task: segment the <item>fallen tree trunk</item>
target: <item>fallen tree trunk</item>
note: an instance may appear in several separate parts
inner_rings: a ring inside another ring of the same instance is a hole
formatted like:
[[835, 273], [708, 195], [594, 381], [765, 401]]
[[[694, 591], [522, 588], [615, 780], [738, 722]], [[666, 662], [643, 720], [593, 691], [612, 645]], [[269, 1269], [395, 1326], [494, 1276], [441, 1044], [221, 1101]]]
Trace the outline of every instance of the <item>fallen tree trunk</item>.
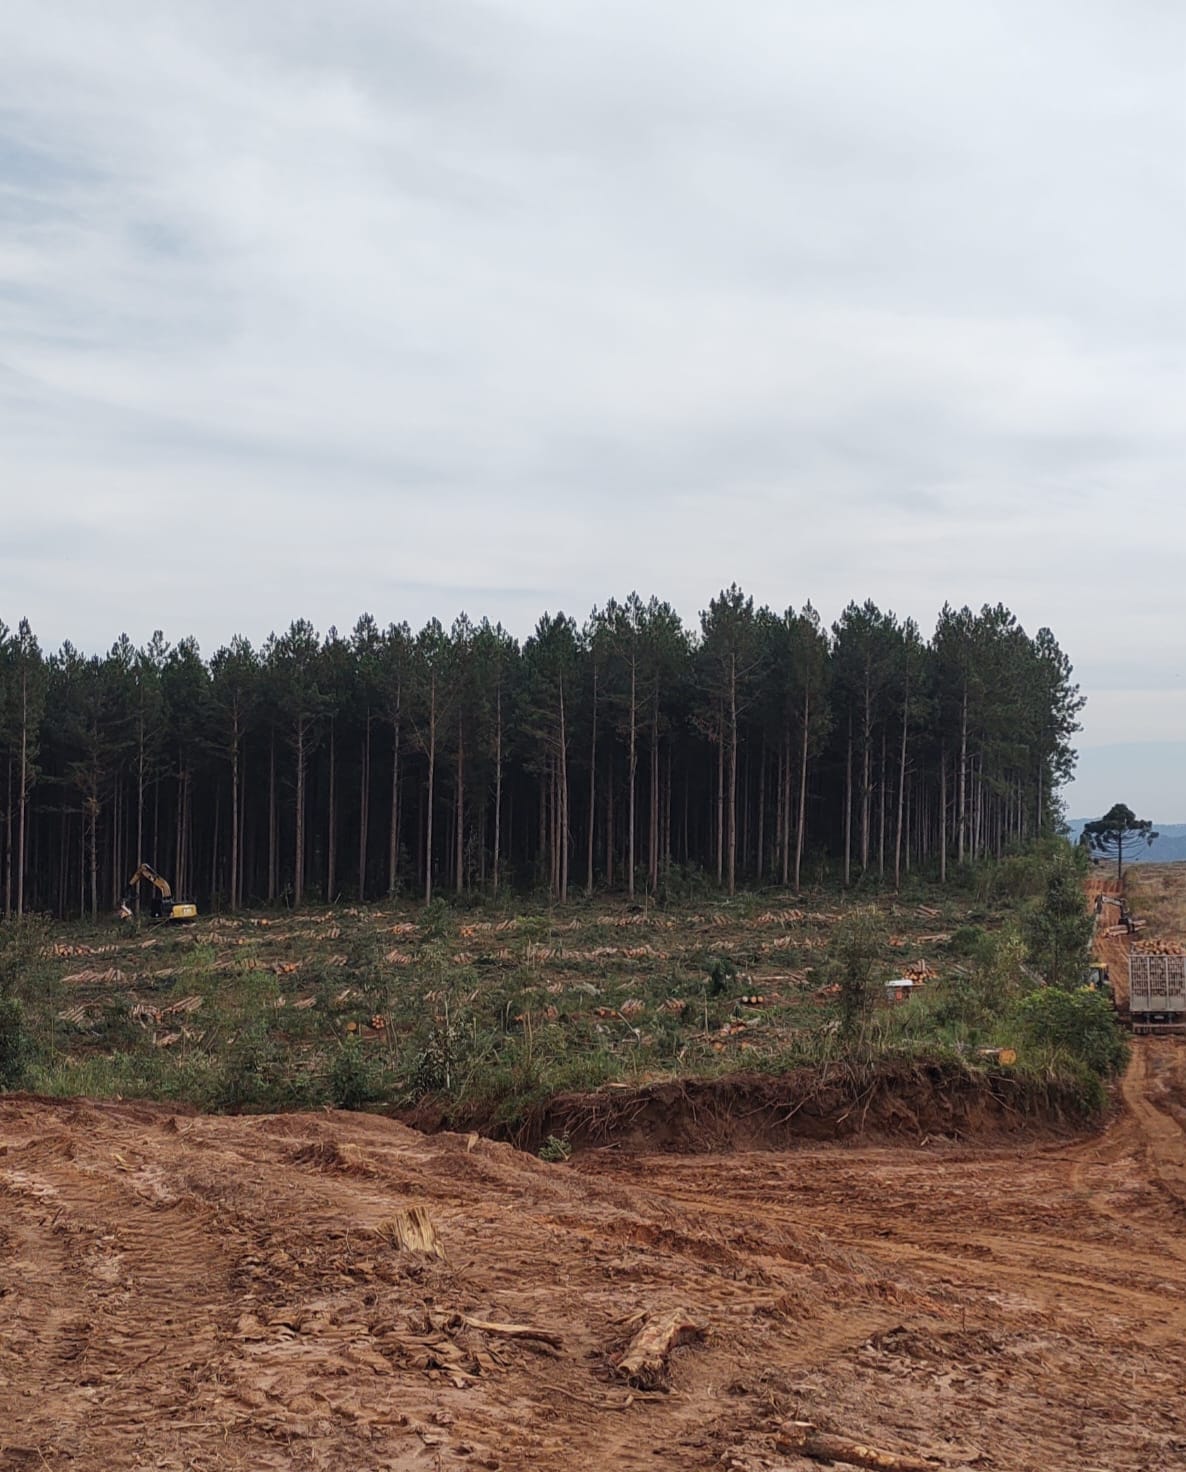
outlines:
[[704, 1337], [707, 1331], [706, 1325], [692, 1318], [686, 1309], [677, 1309], [660, 1316], [647, 1319], [633, 1338], [616, 1366], [616, 1373], [637, 1388], [646, 1389], [662, 1384], [666, 1377], [666, 1362], [672, 1348]]
[[809, 1422], [789, 1422], [782, 1425], [775, 1439], [778, 1450], [792, 1452], [814, 1460], [839, 1462], [879, 1472], [936, 1472], [940, 1465], [934, 1461], [878, 1449], [848, 1438], [819, 1431]]
[[562, 1348], [563, 1342], [562, 1337], [557, 1333], [528, 1325], [484, 1320], [462, 1313], [455, 1315], [455, 1320], [467, 1326], [495, 1336], [528, 1340], [537, 1340], [556, 1349]]

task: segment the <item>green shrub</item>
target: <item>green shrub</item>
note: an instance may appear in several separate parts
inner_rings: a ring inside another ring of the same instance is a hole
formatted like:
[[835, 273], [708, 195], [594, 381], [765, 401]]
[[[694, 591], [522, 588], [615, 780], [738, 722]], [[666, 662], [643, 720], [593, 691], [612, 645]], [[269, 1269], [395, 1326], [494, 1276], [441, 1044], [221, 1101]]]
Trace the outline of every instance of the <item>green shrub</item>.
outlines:
[[963, 957], [973, 958], [979, 955], [986, 940], [985, 933], [980, 927], [973, 925], [965, 925], [955, 931], [946, 945], [951, 954]]
[[308, 1107], [324, 1100], [324, 1089], [303, 1069], [294, 1065], [292, 1058], [283, 1051], [262, 1022], [257, 1021], [246, 1027], [230, 1046], [214, 1089], [212, 1102], [215, 1108], [226, 1110]]
[[378, 1096], [377, 1083], [374, 1069], [358, 1038], [350, 1038], [344, 1042], [336, 1054], [329, 1074], [329, 1091], [332, 1102], [341, 1109], [358, 1110]]
[[1032, 993], [1016, 1003], [1013, 1016], [1025, 1043], [1031, 1047], [1059, 1049], [1069, 1054], [1101, 1078], [1119, 1073], [1127, 1063], [1129, 1048], [1127, 1040], [1118, 1027], [1110, 1002], [1103, 994], [1084, 988], [1072, 991], [1047, 986]]
[[20, 1086], [24, 1081], [34, 1050], [32, 1040], [25, 1026], [24, 1011], [19, 1000], [14, 997], [0, 997], [0, 1089], [11, 1089]]
[[562, 1163], [568, 1160], [572, 1154], [572, 1146], [566, 1135], [560, 1138], [550, 1134], [540, 1147], [538, 1153], [540, 1159], [550, 1163]]
[[425, 939], [441, 939], [447, 934], [452, 911], [447, 901], [439, 896], [432, 900], [423, 908], [419, 923]]
[[826, 969], [828, 980], [840, 988], [839, 999], [842, 1031], [847, 1038], [863, 1037], [868, 1019], [878, 995], [878, 971], [884, 956], [886, 941], [883, 925], [876, 909], [867, 907], [852, 911], [837, 925], [830, 939]]
[[15, 996], [29, 998], [44, 990], [47, 973], [55, 969], [46, 965], [46, 953], [50, 937], [50, 924], [45, 916], [27, 915], [0, 921], [0, 997]]
[[734, 982], [736, 975], [736, 967], [733, 961], [727, 957], [714, 957], [708, 964], [708, 991], [710, 996], [718, 997], [724, 994]]

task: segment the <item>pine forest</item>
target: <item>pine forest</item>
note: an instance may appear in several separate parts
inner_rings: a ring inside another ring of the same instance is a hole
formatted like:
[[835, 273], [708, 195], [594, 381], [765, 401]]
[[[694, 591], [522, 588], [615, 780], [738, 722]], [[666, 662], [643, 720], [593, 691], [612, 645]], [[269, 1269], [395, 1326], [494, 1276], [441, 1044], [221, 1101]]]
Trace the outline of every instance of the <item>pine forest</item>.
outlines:
[[171, 644], [159, 632], [141, 649], [122, 636], [103, 656], [67, 644], [47, 654], [27, 622], [0, 626], [0, 897], [4, 912], [97, 916], [119, 904], [131, 872], [146, 859], [183, 895], [211, 908], [542, 891], [559, 901], [601, 889], [660, 899], [676, 887], [777, 885], [796, 890], [823, 877], [896, 886], [913, 870], [944, 881], [961, 866], [1031, 838], [1058, 823], [1058, 787], [1070, 775], [1080, 700], [1068, 660], [1047, 628], [1031, 637], [1004, 606], [942, 610], [931, 635], [868, 602], [850, 604], [829, 630], [810, 605], [776, 614], [732, 586], [711, 601], [693, 629], [658, 598], [611, 601], [583, 621], [546, 613], [523, 643], [487, 620], [411, 628], [362, 616], [348, 637], [298, 621], [257, 648], [238, 637], [205, 660], [192, 637]]

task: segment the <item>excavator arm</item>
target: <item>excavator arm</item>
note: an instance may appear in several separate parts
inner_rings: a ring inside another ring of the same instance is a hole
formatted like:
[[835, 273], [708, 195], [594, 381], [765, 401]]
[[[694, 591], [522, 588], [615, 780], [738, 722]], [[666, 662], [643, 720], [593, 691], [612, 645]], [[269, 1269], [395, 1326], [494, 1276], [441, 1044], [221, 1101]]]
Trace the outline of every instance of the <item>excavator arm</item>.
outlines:
[[172, 894], [170, 885], [146, 863], [142, 862], [129, 879], [127, 888], [129, 896], [134, 897], [136, 888], [142, 880], [146, 880], [152, 884], [160, 894], [163, 899], [170, 899]]

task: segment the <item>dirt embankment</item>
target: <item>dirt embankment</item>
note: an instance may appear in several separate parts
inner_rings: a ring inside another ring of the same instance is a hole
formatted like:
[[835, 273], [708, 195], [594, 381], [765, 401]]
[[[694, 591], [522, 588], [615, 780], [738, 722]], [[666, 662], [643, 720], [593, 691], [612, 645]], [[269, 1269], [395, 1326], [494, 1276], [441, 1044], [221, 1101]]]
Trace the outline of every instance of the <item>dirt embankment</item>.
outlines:
[[621, 1151], [691, 1154], [788, 1148], [826, 1142], [923, 1141], [937, 1139], [989, 1141], [1066, 1132], [1098, 1122], [1086, 1112], [1082, 1097], [1072, 1086], [1019, 1078], [1007, 1071], [973, 1072], [954, 1063], [911, 1064], [898, 1061], [861, 1068], [844, 1063], [782, 1075], [736, 1074], [707, 1079], [666, 1080], [637, 1087], [610, 1086], [590, 1093], [561, 1094], [509, 1121], [464, 1108], [450, 1113], [431, 1106], [401, 1115], [403, 1122], [428, 1132], [473, 1130], [533, 1151], [550, 1137], [564, 1138], [574, 1151], [612, 1147]]

